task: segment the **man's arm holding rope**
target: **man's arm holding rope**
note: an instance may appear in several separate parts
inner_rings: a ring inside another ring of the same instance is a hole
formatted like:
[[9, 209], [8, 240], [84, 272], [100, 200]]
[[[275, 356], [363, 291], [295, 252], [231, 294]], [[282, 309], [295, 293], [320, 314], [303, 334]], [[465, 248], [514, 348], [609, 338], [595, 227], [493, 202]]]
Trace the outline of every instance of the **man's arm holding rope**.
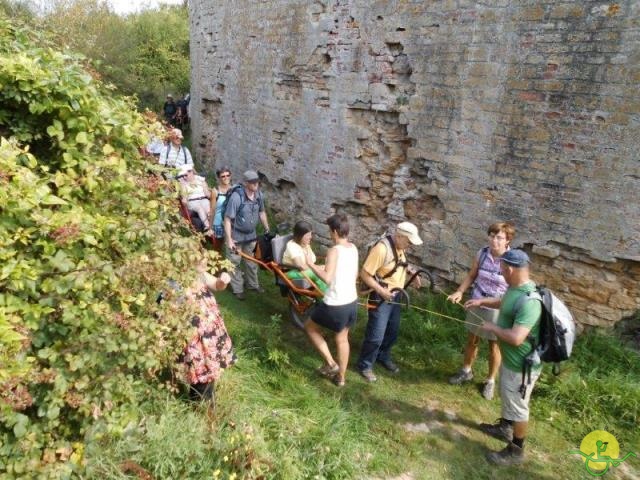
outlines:
[[387, 287], [383, 286], [369, 273], [363, 268], [362, 268], [360, 272], [360, 277], [367, 287], [368, 287], [375, 292], [385, 301], [389, 301], [393, 298], [393, 294]]

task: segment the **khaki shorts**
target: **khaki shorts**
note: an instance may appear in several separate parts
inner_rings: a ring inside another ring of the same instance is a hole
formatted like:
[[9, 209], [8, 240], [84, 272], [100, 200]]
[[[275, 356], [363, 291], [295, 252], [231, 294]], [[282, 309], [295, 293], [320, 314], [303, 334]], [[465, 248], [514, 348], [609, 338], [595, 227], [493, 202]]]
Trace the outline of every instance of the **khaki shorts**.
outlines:
[[480, 328], [483, 320], [495, 324], [497, 324], [499, 313], [497, 309], [484, 308], [480, 307], [473, 307], [466, 311], [466, 321], [474, 324], [475, 325], [464, 324], [469, 332], [481, 338], [493, 341], [497, 341], [496, 337], [493, 333], [485, 331]]
[[[519, 422], [524, 422], [529, 420], [529, 403], [531, 394], [534, 386], [540, 374], [540, 371], [531, 373], [531, 383], [527, 387], [525, 398], [523, 399], [520, 391], [520, 387], [522, 383], [522, 372], [514, 372], [502, 365], [500, 369], [500, 393], [502, 408], [502, 418], [512, 421]], [[527, 377], [525, 381], [529, 381]]]

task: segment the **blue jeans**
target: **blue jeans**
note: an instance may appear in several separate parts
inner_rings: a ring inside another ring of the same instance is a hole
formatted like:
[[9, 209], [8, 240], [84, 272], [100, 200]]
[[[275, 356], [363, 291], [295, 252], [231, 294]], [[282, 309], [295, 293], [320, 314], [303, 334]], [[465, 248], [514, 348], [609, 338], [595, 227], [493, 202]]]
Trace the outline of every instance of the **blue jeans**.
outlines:
[[[360, 370], [371, 370], [376, 361], [386, 362], [391, 360], [390, 353], [392, 347], [396, 342], [398, 335], [400, 321], [401, 305], [384, 302], [377, 309], [369, 311], [367, 325], [365, 335], [357, 365]], [[398, 295], [395, 295], [391, 301], [398, 302]]]

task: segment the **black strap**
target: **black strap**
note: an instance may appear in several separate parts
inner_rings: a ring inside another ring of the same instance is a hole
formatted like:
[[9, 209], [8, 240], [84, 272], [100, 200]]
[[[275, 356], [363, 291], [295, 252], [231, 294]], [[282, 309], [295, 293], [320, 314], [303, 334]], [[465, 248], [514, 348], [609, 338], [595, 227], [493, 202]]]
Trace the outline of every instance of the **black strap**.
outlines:
[[205, 199], [209, 199], [209, 197], [205, 196], [201, 196], [203, 197], [191, 198], [190, 198], [186, 201], [190, 202], [191, 201], [195, 201]]
[[404, 261], [405, 262], [400, 262], [396, 248], [391, 235], [384, 237], [388, 242], [393, 255], [394, 267], [388, 272], [383, 276], [379, 278], [383, 280], [392, 276], [396, 272], [398, 268], [402, 267], [405, 268], [408, 266], [408, 262]]
[[535, 339], [532, 335], [528, 335], [527, 339], [531, 345], [531, 350], [524, 359], [522, 369], [522, 382], [519, 390], [522, 396], [523, 401], [526, 396], [526, 391], [529, 385], [531, 385], [531, 374], [533, 361], [532, 359], [532, 355], [535, 351], [536, 347], [535, 343]]

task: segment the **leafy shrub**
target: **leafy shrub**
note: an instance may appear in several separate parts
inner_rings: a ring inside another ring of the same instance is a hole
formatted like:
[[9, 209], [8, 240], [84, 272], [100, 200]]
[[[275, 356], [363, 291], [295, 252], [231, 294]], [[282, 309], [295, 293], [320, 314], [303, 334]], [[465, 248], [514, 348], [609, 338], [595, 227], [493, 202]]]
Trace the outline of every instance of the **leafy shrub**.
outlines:
[[138, 384], [157, 381], [158, 373], [172, 364], [182, 347], [189, 314], [168, 303], [159, 317], [154, 299], [169, 277], [186, 286], [192, 281], [193, 264], [203, 255], [195, 237], [176, 235], [177, 209], [171, 186], [152, 173], [137, 149], [146, 143], [151, 128], [127, 100], [114, 97], [87, 73], [77, 60], [54, 50], [32, 32], [0, 18], [0, 232], [0, 415], [0, 476], [25, 477], [28, 473], [48, 478], [66, 477], [82, 469], [85, 442], [106, 431], [115, 436], [138, 418], [133, 392]]

